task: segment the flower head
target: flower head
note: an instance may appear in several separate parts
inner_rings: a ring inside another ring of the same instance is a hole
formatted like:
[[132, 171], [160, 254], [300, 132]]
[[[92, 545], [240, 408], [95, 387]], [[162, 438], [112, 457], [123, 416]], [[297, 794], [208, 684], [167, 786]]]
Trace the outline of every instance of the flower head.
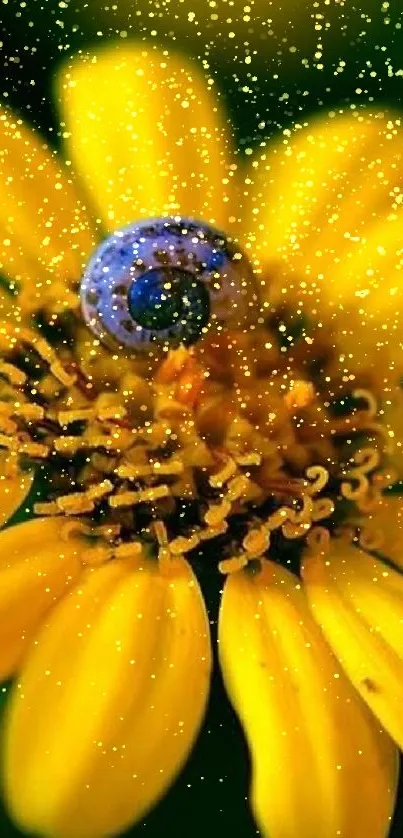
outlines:
[[2, 113], [3, 268], [10, 284], [2, 299], [0, 404], [3, 523], [23, 503], [37, 474], [47, 474], [32, 520], [1, 532], [0, 669], [3, 677], [18, 676], [8, 712], [4, 766], [5, 787], [11, 811], [21, 826], [38, 835], [92, 838], [115, 834], [143, 816], [179, 772], [201, 724], [207, 695], [211, 656], [207, 617], [196, 575], [213, 564], [226, 578], [219, 620], [220, 660], [228, 693], [241, 719], [252, 752], [252, 807], [262, 833], [273, 835], [386, 835], [396, 784], [396, 744], [403, 745], [399, 698], [402, 664], [399, 625], [402, 618], [401, 501], [387, 492], [399, 475], [399, 428], [402, 345], [399, 318], [399, 118], [363, 109], [294, 128], [246, 164], [232, 149], [226, 119], [195, 67], [169, 54], [134, 48], [105, 50], [90, 60], [78, 59], [66, 68], [60, 81], [66, 160], [56, 159], [37, 137], [8, 111]]

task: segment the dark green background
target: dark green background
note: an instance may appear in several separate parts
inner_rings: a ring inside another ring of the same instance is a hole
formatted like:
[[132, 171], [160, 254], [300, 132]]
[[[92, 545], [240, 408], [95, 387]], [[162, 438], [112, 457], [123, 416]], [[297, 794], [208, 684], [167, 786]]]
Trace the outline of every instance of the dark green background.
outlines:
[[[230, 39], [231, 25], [225, 26], [189, 25], [186, 12], [206, 5], [206, 0], [198, 0], [183, 7], [178, 0], [164, 0], [148, 7], [156, 15], [151, 20], [146, 11], [146, 0], [117, 3], [117, 10], [104, 10], [108, 3], [66, 1], [64, 9], [54, 0], [28, 0], [26, 5], [10, 0], [0, 7], [3, 73], [0, 92], [6, 102], [48, 136], [53, 144], [58, 145], [58, 128], [50, 93], [55, 70], [61, 59], [79, 49], [92, 51], [108, 38], [116, 38], [121, 43], [120, 31], [128, 32], [126, 41], [136, 38], [182, 50], [199, 61], [203, 58], [209, 60], [209, 72], [225, 95], [239, 149], [259, 142], [296, 121], [303, 122], [314, 114], [338, 107], [368, 104], [402, 106], [403, 77], [396, 74], [402, 66], [403, 47], [401, 2], [392, 2], [388, 10], [380, 2], [342, 3], [299, 3], [299, 14], [293, 1], [275, 4], [275, 12], [267, 0], [249, 0], [252, 12], [241, 38]], [[218, 673], [214, 681], [205, 727], [186, 768], [172, 790], [146, 819], [129, 833], [133, 838], [160, 838], [167, 835], [183, 838], [232, 834], [236, 838], [250, 838], [258, 833], [247, 808], [248, 754], [239, 726], [226, 700]], [[207, 576], [201, 580], [209, 606], [214, 634], [219, 592], [217, 577]], [[4, 814], [0, 815], [0, 836], [18, 836]], [[395, 838], [403, 832], [403, 804], [399, 805], [392, 834]], [[322, 69], [314, 58], [316, 40], [321, 36], [323, 45]], [[327, 28], [316, 34], [314, 14], [323, 13]], [[253, 61], [247, 66], [243, 60], [249, 48]], [[171, 9], [166, 15], [170, 1], [178, 10], [177, 20]], [[218, 0], [219, 11], [223, 13], [226, 0]], [[236, 0], [236, 14], [246, 4]], [[150, 36], [155, 27], [158, 36]]]

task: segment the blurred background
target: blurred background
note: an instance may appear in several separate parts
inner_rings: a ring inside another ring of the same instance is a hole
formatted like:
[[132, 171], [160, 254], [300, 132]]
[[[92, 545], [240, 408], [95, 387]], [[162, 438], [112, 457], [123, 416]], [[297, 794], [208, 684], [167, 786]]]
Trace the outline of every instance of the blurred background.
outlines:
[[[239, 149], [252, 147], [295, 122], [304, 122], [312, 115], [339, 107], [372, 103], [403, 109], [403, 12], [401, 2], [376, 0], [282, 0], [90, 0], [2, 0], [0, 14], [2, 33], [0, 37], [2, 74], [0, 97], [35, 126], [57, 147], [59, 131], [51, 97], [52, 83], [59, 61], [79, 50], [92, 54], [105, 40], [150, 42], [186, 53], [204, 67], [206, 74], [223, 93], [233, 122], [235, 138]], [[128, 834], [134, 838], [158, 838], [167, 835], [183, 838], [231, 834], [235, 838], [250, 838], [259, 834], [249, 814], [247, 804], [248, 778], [248, 754], [240, 729], [226, 701], [221, 682], [217, 674], [203, 733], [187, 766], [171, 792], [145, 820]], [[203, 581], [214, 633], [219, 591], [208, 577]], [[12, 838], [20, 835], [1, 813], [0, 835]], [[403, 824], [402, 806], [400, 802], [391, 836], [401, 836]], [[8, 687], [4, 686], [0, 699], [4, 701]]]
[[399, 106], [402, 101], [403, 62], [402, 33], [403, 6], [399, 1], [364, 0], [191, 0], [57, 0], [2, 0], [2, 96], [26, 114], [45, 131], [57, 132], [49, 94], [55, 69], [62, 58], [80, 49], [91, 52], [107, 39], [127, 40], [135, 39], [181, 50], [203, 63], [207, 74], [226, 95], [239, 145], [253, 143], [319, 109], [350, 104], [363, 104], [377, 101]]

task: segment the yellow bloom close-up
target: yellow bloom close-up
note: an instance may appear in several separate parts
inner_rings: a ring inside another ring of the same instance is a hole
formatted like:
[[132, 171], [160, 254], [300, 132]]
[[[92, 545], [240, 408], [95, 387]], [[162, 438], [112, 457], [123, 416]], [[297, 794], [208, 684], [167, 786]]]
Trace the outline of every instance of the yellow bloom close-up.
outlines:
[[[403, 326], [401, 322], [401, 119], [374, 106], [327, 113], [241, 154], [233, 146], [233, 132], [221, 104], [195, 63], [157, 48], [133, 45], [109, 47], [65, 63], [57, 80], [62, 146], [58, 154], [5, 106], [0, 111], [1, 266], [0, 389], [0, 673], [13, 682], [3, 722], [2, 782], [9, 815], [22, 831], [47, 838], [107, 838], [139, 823], [170, 787], [186, 762], [204, 720], [214, 653], [202, 590], [205, 568], [221, 590], [217, 663], [248, 743], [251, 758], [250, 807], [261, 835], [271, 838], [386, 838], [392, 822], [403, 733], [401, 706], [403, 675], [403, 503], [395, 490], [402, 473], [402, 424]], [[21, 524], [9, 520], [26, 505], [33, 513]]]

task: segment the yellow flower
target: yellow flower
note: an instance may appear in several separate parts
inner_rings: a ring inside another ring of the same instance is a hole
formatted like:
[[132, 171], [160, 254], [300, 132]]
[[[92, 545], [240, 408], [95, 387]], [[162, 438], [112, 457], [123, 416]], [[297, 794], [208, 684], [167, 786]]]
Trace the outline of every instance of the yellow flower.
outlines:
[[[251, 806], [261, 833], [275, 838], [385, 837], [393, 809], [397, 777], [397, 747], [402, 747], [403, 612], [402, 501], [388, 491], [399, 472], [400, 376], [403, 370], [400, 322], [400, 122], [396, 116], [366, 109], [333, 114], [294, 129], [245, 160], [234, 152], [226, 117], [195, 66], [164, 51], [110, 47], [91, 59], [77, 58], [63, 70], [58, 86], [62, 117], [63, 156], [56, 157], [36, 134], [4, 108], [1, 113], [1, 260], [9, 288], [2, 290], [0, 423], [2, 524], [25, 502], [35, 477], [40, 494], [31, 520], [0, 532], [0, 670], [3, 678], [16, 677], [5, 721], [3, 779], [10, 813], [24, 830], [48, 838], [98, 838], [115, 834], [142, 818], [171, 784], [190, 751], [204, 716], [211, 662], [208, 620], [194, 568], [217, 567], [226, 576], [219, 620], [219, 657], [228, 693], [242, 722], [252, 756]], [[158, 299], [143, 294], [145, 278], [157, 282]], [[109, 236], [85, 272], [79, 301], [79, 281], [96, 245]]]

